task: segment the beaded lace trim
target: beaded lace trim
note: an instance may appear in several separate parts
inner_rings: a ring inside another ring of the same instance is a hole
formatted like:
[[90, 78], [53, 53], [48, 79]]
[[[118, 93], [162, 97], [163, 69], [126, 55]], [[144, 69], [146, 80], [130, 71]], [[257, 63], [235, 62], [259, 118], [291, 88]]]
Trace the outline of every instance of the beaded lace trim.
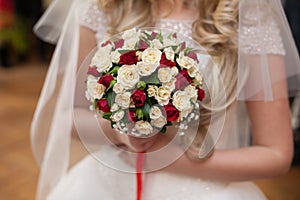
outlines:
[[[285, 53], [284, 47], [282, 41], [279, 28], [277, 23], [273, 20], [272, 16], [268, 15], [263, 16], [259, 16], [254, 9], [250, 9], [245, 15], [240, 29], [241, 31], [239, 35], [240, 39], [243, 43], [239, 45], [245, 53], [253, 55], [263, 53], [284, 55]], [[96, 38], [99, 44], [101, 42], [106, 34], [106, 26], [107, 20], [103, 12], [99, 8], [95, 1], [88, 4], [81, 18], [81, 25], [87, 27], [96, 32]], [[192, 34], [191, 25], [192, 27], [192, 20], [185, 20], [163, 19], [159, 19], [156, 24], [157, 27], [173, 29], [186, 36], [191, 36]], [[265, 20], [259, 20], [263, 23], [258, 25], [257, 22], [259, 17], [265, 17]]]

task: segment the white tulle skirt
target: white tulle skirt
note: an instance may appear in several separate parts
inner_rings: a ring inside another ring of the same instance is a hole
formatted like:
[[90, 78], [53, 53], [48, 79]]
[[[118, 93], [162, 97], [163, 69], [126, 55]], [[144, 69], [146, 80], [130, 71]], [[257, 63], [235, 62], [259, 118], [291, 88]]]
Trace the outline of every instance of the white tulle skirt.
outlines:
[[[136, 200], [136, 175], [117, 171], [104, 165], [97, 161], [91, 156], [87, 156], [69, 171], [69, 172], [60, 182], [47, 199], [52, 200]], [[266, 198], [256, 185], [250, 182], [240, 182], [222, 183], [189, 178], [160, 171], [153, 173], [147, 173], [144, 177], [142, 200], [265, 200]], [[126, 164], [117, 156], [115, 151], [108, 146], [99, 152], [115, 158], [115, 162], [120, 162], [120, 166]]]

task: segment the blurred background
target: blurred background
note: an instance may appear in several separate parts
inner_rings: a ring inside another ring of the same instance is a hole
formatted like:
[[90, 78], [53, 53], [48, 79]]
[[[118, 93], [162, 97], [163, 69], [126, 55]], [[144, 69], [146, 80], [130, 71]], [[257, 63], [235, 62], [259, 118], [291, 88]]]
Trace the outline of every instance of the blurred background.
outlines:
[[[34, 111], [48, 67], [55, 46], [46, 43], [40, 40], [33, 34], [32, 30], [33, 26], [52, 0], [0, 0], [0, 200], [30, 200], [35, 199], [35, 193], [39, 169], [33, 158], [31, 151], [29, 134], [31, 121]], [[270, 180], [261, 180], [256, 182], [259, 186], [266, 194], [270, 200], [300, 200], [300, 194], [299, 186], [300, 182], [300, 130], [299, 126], [300, 116], [300, 98], [291, 100], [291, 113], [293, 117], [294, 136], [295, 154], [292, 168], [289, 173], [281, 177]], [[284, 0], [285, 10], [299, 50], [300, 40], [300, 0]]]

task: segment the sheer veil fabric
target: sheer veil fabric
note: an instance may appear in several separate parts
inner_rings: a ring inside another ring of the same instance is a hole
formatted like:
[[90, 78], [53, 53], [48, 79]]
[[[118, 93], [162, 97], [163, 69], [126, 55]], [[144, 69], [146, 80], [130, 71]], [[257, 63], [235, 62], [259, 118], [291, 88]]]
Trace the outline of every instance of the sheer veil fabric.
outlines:
[[[68, 172], [70, 165], [70, 155], [73, 121], [74, 96], [77, 77], [77, 70], [81, 63], [77, 63], [78, 58], [80, 18], [91, 0], [54, 0], [34, 28], [36, 34], [46, 41], [57, 45], [52, 58], [31, 126], [31, 138], [33, 153], [41, 168], [37, 194], [37, 199], [45, 199], [51, 191]], [[224, 134], [217, 142], [217, 148], [234, 148], [249, 145], [249, 133], [247, 116], [243, 102], [248, 101], [272, 101], [299, 93], [300, 60], [289, 27], [279, 0], [239, 0], [239, 50], [238, 71], [237, 100], [233, 109], [228, 110], [227, 116], [231, 116], [227, 120], [231, 121], [231, 125], [226, 132], [231, 134]], [[276, 87], [279, 82], [288, 80], [288, 94], [282, 92], [280, 88]], [[275, 41], [278, 36], [281, 40]]]

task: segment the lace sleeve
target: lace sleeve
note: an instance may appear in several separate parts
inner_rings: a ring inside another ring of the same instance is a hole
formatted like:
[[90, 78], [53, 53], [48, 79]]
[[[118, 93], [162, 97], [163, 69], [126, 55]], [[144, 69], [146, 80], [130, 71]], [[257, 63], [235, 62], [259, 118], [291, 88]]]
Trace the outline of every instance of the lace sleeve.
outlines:
[[242, 37], [238, 40], [241, 41], [240, 47], [242, 48], [242, 51], [248, 54], [253, 55], [261, 54], [263, 52], [268, 54], [285, 55], [285, 50], [283, 45], [282, 38], [279, 27], [275, 19], [276, 19], [275, 14], [271, 8], [266, 5], [263, 11], [255, 6], [250, 6], [243, 9], [246, 9], [243, 16], [240, 16], [242, 23], [240, 23], [240, 32], [239, 37]]
[[83, 12], [80, 18], [80, 24], [94, 31], [95, 32], [104, 32], [105, 30], [106, 19], [105, 15], [100, 9], [96, 1], [92, 1], [88, 3]]

